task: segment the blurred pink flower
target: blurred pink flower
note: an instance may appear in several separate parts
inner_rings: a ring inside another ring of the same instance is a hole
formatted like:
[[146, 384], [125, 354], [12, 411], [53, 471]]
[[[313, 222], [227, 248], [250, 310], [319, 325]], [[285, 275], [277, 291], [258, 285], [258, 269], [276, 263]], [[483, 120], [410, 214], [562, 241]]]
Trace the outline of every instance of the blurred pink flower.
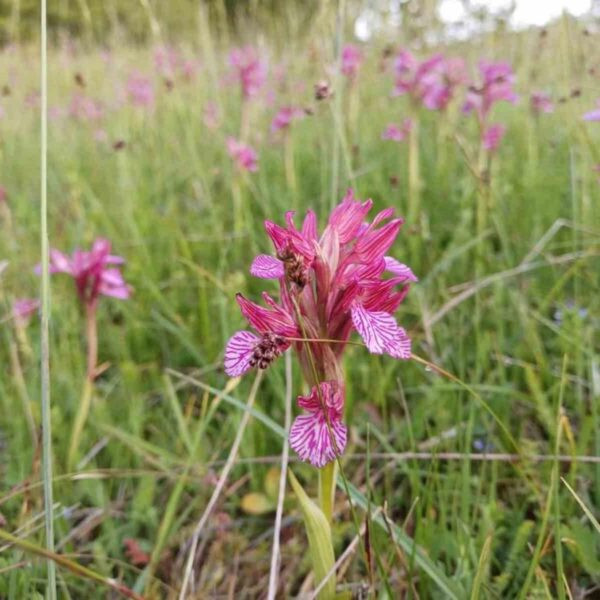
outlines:
[[72, 94], [71, 102], [69, 106], [69, 115], [75, 119], [84, 120], [92, 122], [101, 120], [104, 115], [104, 110], [100, 103], [89, 97], [79, 93]]
[[187, 59], [183, 61], [181, 67], [181, 71], [184, 79], [189, 81], [193, 79], [198, 71], [200, 67], [200, 63], [197, 61], [191, 59]]
[[25, 97], [24, 102], [26, 107], [29, 108], [38, 109], [40, 105], [40, 100], [41, 96], [39, 91], [35, 90], [36, 91], [29, 92]]
[[360, 49], [356, 46], [352, 44], [347, 44], [342, 48], [341, 61], [341, 71], [346, 77], [353, 78], [357, 75], [359, 67], [363, 60], [363, 55]]
[[129, 77], [126, 86], [126, 91], [129, 101], [134, 105], [144, 107], [151, 107], [154, 103], [154, 90], [152, 82], [149, 79], [138, 72], [132, 72]]
[[50, 273], [65, 273], [73, 277], [80, 300], [86, 306], [94, 307], [100, 295], [110, 296], [121, 299], [129, 298], [131, 290], [123, 278], [119, 266], [125, 262], [122, 257], [110, 254], [111, 246], [109, 241], [99, 237], [93, 244], [91, 251], [83, 251], [76, 249], [70, 257], [55, 249], [50, 250]]
[[600, 100], [598, 100], [597, 103], [597, 107], [596, 109], [586, 113], [583, 117], [583, 120], [588, 121], [600, 121]]
[[500, 124], [492, 124], [484, 131], [483, 136], [483, 144], [484, 148], [490, 152], [496, 151], [505, 133], [506, 129], [504, 125]]
[[395, 88], [395, 95], [401, 95], [406, 94], [410, 95], [413, 101], [422, 103], [425, 107], [431, 110], [441, 110], [445, 108], [452, 98], [456, 87], [465, 81], [464, 62], [459, 58], [446, 58], [441, 54], [436, 54], [420, 63], [408, 50], [401, 50], [395, 60], [395, 71], [396, 75]]
[[302, 118], [305, 113], [300, 107], [282, 107], [274, 118], [271, 124], [271, 131], [274, 132], [289, 128], [293, 120]]
[[50, 120], [55, 121], [59, 120], [66, 116], [67, 112], [66, 108], [59, 106], [53, 106], [49, 107], [48, 114]]
[[226, 141], [228, 153], [236, 163], [239, 169], [254, 172], [258, 170], [258, 157], [256, 151], [250, 146], [229, 136]]
[[388, 124], [385, 129], [381, 136], [383, 140], [389, 140], [397, 142], [403, 141], [409, 133], [412, 126], [412, 122], [410, 118], [406, 118], [403, 123], [401, 127], [393, 123]]
[[8, 202], [7, 201], [8, 195], [6, 189], [3, 185], [0, 185], [0, 204]]
[[554, 105], [549, 94], [543, 92], [537, 91], [539, 92], [533, 92], [530, 97], [530, 102], [531, 108], [534, 113], [550, 113], [554, 112]]
[[173, 77], [178, 69], [182, 59], [181, 58], [178, 51], [172, 45], [160, 45], [154, 48], [154, 64], [158, 73], [164, 77]]
[[221, 116], [220, 111], [218, 105], [214, 102], [207, 102], [204, 108], [203, 121], [206, 126], [210, 129], [214, 129], [218, 128], [221, 123]]
[[93, 136], [95, 141], [99, 142], [100, 143], [106, 143], [108, 140], [108, 135], [105, 129], [100, 128], [95, 130]]
[[233, 49], [230, 53], [229, 58], [230, 65], [232, 66], [234, 75], [241, 87], [243, 97], [246, 99], [256, 96], [265, 83], [267, 75], [267, 67], [266, 62], [259, 57], [257, 50], [253, 47], [248, 45], [248, 46]]
[[36, 299], [26, 298], [15, 299], [12, 305], [12, 314], [14, 319], [18, 326], [23, 327], [27, 326], [30, 322], [31, 318], [40, 307], [40, 301]]
[[480, 78], [481, 80], [479, 84], [470, 85], [467, 95], [466, 100], [463, 106], [463, 111], [468, 113], [475, 110], [479, 117], [481, 122], [485, 123], [490, 111], [495, 103], [501, 101], [506, 101], [514, 104], [518, 101], [518, 96], [513, 88], [515, 77], [511, 67], [507, 62], [499, 62], [495, 63], [481, 60], [479, 64]]

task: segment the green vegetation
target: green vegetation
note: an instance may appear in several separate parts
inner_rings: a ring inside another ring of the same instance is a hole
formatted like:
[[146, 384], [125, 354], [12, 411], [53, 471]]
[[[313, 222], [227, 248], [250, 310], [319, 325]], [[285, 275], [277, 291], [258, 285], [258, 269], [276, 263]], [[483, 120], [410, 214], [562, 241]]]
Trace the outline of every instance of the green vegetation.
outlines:
[[[380, 69], [386, 39], [371, 43], [355, 83], [339, 80], [333, 99], [315, 102], [312, 84], [331, 75], [335, 16], [322, 11], [302, 36], [283, 38], [294, 28], [286, 22], [260, 44], [270, 63], [274, 101], [251, 100], [248, 113], [249, 142], [260, 152], [257, 173], [238, 173], [227, 153], [225, 138], [239, 135], [242, 110], [238, 89], [227, 82], [227, 42], [199, 20], [196, 40], [181, 52], [201, 65], [191, 80], [162, 77], [154, 68], [151, 46], [113, 45], [109, 51], [50, 49], [48, 182], [50, 245], [63, 251], [88, 247], [98, 235], [111, 239], [114, 252], [126, 258], [124, 275], [135, 291], [127, 302], [102, 297], [98, 310], [100, 369], [72, 471], [67, 469], [71, 434], [86, 382], [84, 320], [70, 277], [52, 276], [51, 359], [56, 552], [149, 598], [177, 598], [192, 536], [235, 437], [254, 376], [229, 384], [221, 366], [224, 344], [243, 323], [234, 296], [239, 291], [256, 300], [271, 284], [253, 279], [247, 271], [254, 254], [271, 251], [262, 220], [283, 221], [284, 211], [314, 208], [322, 223], [349, 185], [380, 209], [390, 205], [407, 214], [408, 146], [380, 139], [386, 125], [408, 117], [407, 98], [391, 98], [393, 75]], [[594, 165], [600, 162], [600, 123], [581, 121], [599, 97], [599, 47], [579, 23], [563, 19], [546, 32], [498, 32], [442, 50], [466, 58], [474, 70], [480, 57], [508, 60], [516, 70], [519, 104], [499, 104], [493, 117], [508, 129], [492, 164], [489, 218], [480, 238], [476, 236], [478, 185], [471, 168], [479, 137], [472, 117], [462, 116], [458, 99], [445, 114], [423, 110], [420, 123], [421, 223], [408, 223], [393, 250], [419, 277], [397, 316], [413, 337], [413, 351], [456, 377], [450, 379], [429, 366], [370, 355], [362, 348], [349, 348], [346, 356], [348, 445], [342, 461], [361, 525], [367, 514], [374, 598], [576, 598], [600, 586], [600, 536], [579, 502], [598, 520], [600, 501], [600, 285], [600, 187]], [[6, 203], [0, 202], [0, 259], [9, 261], [0, 278], [0, 519], [3, 531], [43, 547], [39, 387], [39, 319], [20, 329], [10, 315], [14, 298], [38, 295], [39, 229], [39, 120], [34, 92], [38, 88], [35, 47], [24, 46], [1, 53], [0, 184], [6, 189]], [[281, 359], [265, 373], [229, 480], [200, 539], [193, 577], [196, 597], [260, 598], [267, 588], [278, 475], [284, 423], [285, 369]], [[283, 525], [279, 598], [313, 590], [302, 517], [288, 486]], [[0, 551], [0, 598], [41, 598], [45, 588], [45, 564], [29, 546], [6, 545]], [[63, 563], [57, 567], [60, 598], [105, 598], [109, 589]], [[342, 486], [336, 496], [332, 534], [338, 558], [356, 534]], [[121, 92], [133, 70], [149, 75], [156, 92], [152, 109], [128, 105]], [[312, 109], [311, 114], [293, 124], [287, 144], [269, 132], [275, 110], [288, 103]], [[338, 591], [369, 589], [369, 573], [359, 545], [338, 581]], [[77, 93], [101, 100], [105, 114], [97, 123], [60, 113]], [[554, 113], [534, 116], [529, 107], [530, 91], [550, 91], [557, 105]], [[313, 467], [292, 461], [292, 471], [314, 497], [318, 485]], [[220, 123], [214, 130], [204, 124], [208, 103], [214, 104]], [[332, 182], [337, 131], [339, 180]], [[301, 392], [300, 374], [294, 371], [293, 395]], [[276, 82], [277, 64], [286, 66], [286, 76]], [[569, 460], [572, 456], [596, 457], [596, 462]]]

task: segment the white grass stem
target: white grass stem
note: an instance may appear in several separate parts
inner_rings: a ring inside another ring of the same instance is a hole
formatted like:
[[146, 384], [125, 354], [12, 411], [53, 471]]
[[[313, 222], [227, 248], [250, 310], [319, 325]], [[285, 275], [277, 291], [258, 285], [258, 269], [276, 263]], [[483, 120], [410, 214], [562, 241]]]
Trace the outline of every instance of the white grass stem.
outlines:
[[[41, 145], [40, 161], [41, 169], [40, 187], [41, 201], [40, 205], [41, 281], [41, 366], [42, 459], [45, 520], [45, 545], [47, 551], [54, 552], [53, 501], [52, 479], [52, 448], [50, 394], [49, 335], [49, 313], [50, 305], [48, 227], [47, 216], [47, 37], [46, 0], [41, 0], [41, 18], [40, 22], [41, 34], [41, 74], [40, 78], [41, 98]], [[47, 559], [47, 599], [56, 600], [56, 570], [54, 560]]]

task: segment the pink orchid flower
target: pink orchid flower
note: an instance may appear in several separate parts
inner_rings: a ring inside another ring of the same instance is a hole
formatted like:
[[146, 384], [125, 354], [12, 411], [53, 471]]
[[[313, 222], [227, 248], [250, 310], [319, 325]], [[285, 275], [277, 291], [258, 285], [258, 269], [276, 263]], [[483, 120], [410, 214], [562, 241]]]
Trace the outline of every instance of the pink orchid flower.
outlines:
[[484, 131], [483, 136], [483, 147], [490, 152], [495, 152], [504, 136], [506, 129], [504, 125], [500, 124], [492, 124]]
[[387, 125], [384, 131], [381, 136], [383, 140], [389, 140], [397, 142], [400, 142], [404, 140], [410, 131], [412, 126], [412, 120], [408, 118], [404, 120], [404, 121], [401, 127], [393, 123]]
[[77, 93], [72, 96], [69, 108], [69, 115], [75, 119], [93, 122], [101, 120], [104, 115], [104, 111], [102, 105], [94, 99], [79, 93]]
[[479, 84], [471, 85], [467, 94], [466, 100], [463, 106], [463, 111], [467, 113], [475, 110], [483, 124], [486, 120], [495, 102], [504, 101], [515, 104], [518, 100], [518, 96], [513, 88], [515, 77], [511, 67], [507, 62], [499, 62], [495, 63], [482, 60], [479, 64], [479, 68], [481, 80]]
[[440, 54], [436, 54], [420, 63], [408, 50], [402, 50], [397, 56], [395, 62], [395, 69], [396, 77], [394, 93], [398, 95], [408, 94], [414, 102], [421, 103], [430, 110], [441, 110], [445, 108], [452, 98], [456, 87], [465, 82], [464, 62], [457, 58], [447, 58]]
[[73, 277], [80, 300], [86, 307], [94, 307], [97, 303], [99, 296], [104, 295], [122, 299], [129, 299], [132, 290], [125, 282], [118, 266], [125, 262], [122, 257], [110, 254], [111, 246], [109, 241], [99, 237], [93, 244], [91, 251], [83, 251], [76, 249], [70, 257], [55, 249], [50, 250], [50, 273], [65, 273]]
[[134, 72], [129, 77], [126, 87], [127, 96], [131, 104], [142, 107], [149, 107], [153, 106], [155, 98], [154, 93], [154, 89], [152, 83], [149, 79], [138, 72]]
[[243, 98], [248, 99], [257, 95], [265, 83], [267, 76], [267, 65], [265, 61], [261, 60], [257, 51], [253, 46], [246, 46], [242, 48], [236, 48], [231, 51], [229, 57], [229, 62], [233, 69], [233, 73], [241, 87]]
[[292, 121], [303, 117], [305, 113], [300, 107], [282, 107], [275, 116], [271, 124], [271, 131], [274, 132], [288, 129], [291, 125]]
[[315, 212], [308, 211], [301, 228], [296, 229], [293, 212], [286, 213], [285, 227], [266, 220], [265, 228], [274, 246], [276, 256], [263, 254], [254, 259], [250, 271], [255, 277], [279, 280], [280, 303], [267, 294], [262, 295], [269, 308], [262, 307], [238, 294], [237, 299], [243, 315], [259, 335], [246, 331], [238, 331], [228, 342], [225, 353], [225, 370], [229, 376], [239, 376], [256, 366], [264, 369], [287, 349], [293, 345], [305, 377], [313, 389], [309, 397], [299, 397], [298, 404], [310, 413], [296, 419], [289, 439], [302, 459], [320, 467], [334, 459], [345, 447], [345, 427], [341, 421], [344, 402], [344, 387], [340, 359], [352, 332], [357, 331], [370, 352], [405, 359], [411, 358], [411, 341], [403, 328], [398, 325], [393, 315], [406, 296], [410, 283], [417, 280], [410, 268], [386, 254], [400, 231], [403, 219], [393, 217], [393, 209], [382, 210], [370, 224], [364, 221], [373, 204], [371, 200], [359, 202], [350, 189], [343, 200], [332, 212], [325, 230], [318, 236]]
[[226, 141], [228, 151], [231, 157], [235, 162], [238, 168], [245, 171], [254, 172], [258, 170], [258, 157], [256, 151], [250, 146], [229, 136]]
[[350, 79], [356, 77], [360, 66], [363, 60], [363, 55], [360, 49], [356, 46], [352, 44], [347, 44], [342, 48], [341, 61], [341, 72]]
[[180, 55], [176, 48], [170, 45], [159, 45], [154, 50], [153, 56], [155, 68], [162, 77], [173, 77], [180, 66], [182, 60]]
[[221, 113], [218, 104], [209, 100], [204, 108], [203, 115], [203, 121], [206, 126], [210, 129], [216, 129], [220, 126], [221, 122]]
[[530, 102], [531, 108], [534, 113], [550, 113], [554, 112], [554, 105], [551, 99], [550, 95], [544, 92], [533, 92], [530, 97]]
[[15, 321], [19, 327], [26, 327], [29, 323], [32, 317], [39, 308], [41, 302], [37, 299], [25, 298], [15, 299], [12, 305], [12, 314]]

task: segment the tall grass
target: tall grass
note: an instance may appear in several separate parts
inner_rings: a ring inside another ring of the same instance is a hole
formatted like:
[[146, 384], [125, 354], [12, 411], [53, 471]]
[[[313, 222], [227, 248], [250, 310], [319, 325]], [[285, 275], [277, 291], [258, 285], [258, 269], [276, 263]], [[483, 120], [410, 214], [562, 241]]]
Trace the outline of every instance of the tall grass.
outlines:
[[[104, 370], [97, 379], [73, 472], [65, 470], [86, 367], [82, 317], [69, 278], [53, 277], [49, 324], [51, 371], [56, 551], [150, 598], [177, 597], [196, 524], [206, 508], [245, 413], [253, 378], [229, 385], [220, 365], [225, 340], [243, 324], [233, 297], [239, 291], [256, 299], [261, 288], [247, 273], [253, 254], [270, 251], [262, 225], [264, 218], [282, 221], [285, 210], [314, 208], [324, 220], [339, 176], [339, 195], [351, 182], [360, 198], [372, 197], [378, 208], [393, 204], [401, 215], [408, 211], [409, 146], [379, 139], [388, 121], [402, 122], [410, 109], [404, 99], [391, 99], [392, 74], [379, 71], [384, 39], [370, 43], [355, 87], [324, 103], [313, 102], [312, 87], [334, 62], [333, 15], [323, 9], [311, 31], [287, 38], [293, 23], [271, 28], [258, 42], [272, 64], [285, 63], [288, 77], [275, 87], [274, 105], [255, 100], [251, 106], [250, 140], [260, 153], [258, 173], [237, 175], [225, 149], [225, 135], [237, 135], [241, 111], [237, 90], [223, 82], [228, 46], [199, 16], [199, 47], [183, 47], [186, 57], [200, 57], [203, 66], [189, 83], [177, 76], [170, 91], [153, 66], [151, 49], [116, 44], [104, 58], [98, 49], [51, 48], [48, 55], [48, 107], [67, 107], [74, 92], [103, 100], [107, 114], [99, 125], [62, 115], [48, 123], [48, 229], [51, 246], [69, 251], [103, 234], [127, 260], [125, 275], [136, 291], [127, 303], [103, 299], [98, 311], [99, 361]], [[598, 520], [598, 464], [552, 460], [552, 456], [598, 456], [600, 188], [597, 179], [599, 126], [579, 120], [600, 94], [597, 79], [598, 48], [579, 24], [564, 20], [546, 31], [498, 32], [444, 49], [476, 63], [479, 57], [508, 59], [516, 68], [521, 104], [499, 106], [495, 118], [509, 126], [491, 171], [491, 206], [487, 225], [477, 238], [477, 183], [453, 135], [473, 149], [478, 142], [475, 124], [459, 112], [420, 114], [420, 223], [407, 223], [394, 253], [420, 276], [399, 316], [414, 338], [414, 352], [456, 376], [452, 380], [420, 362], [399, 363], [349, 349], [347, 358], [349, 445], [343, 459], [351, 496], [361, 521], [373, 514], [367, 528], [375, 588], [393, 597], [464, 598], [567, 597], [599, 586], [598, 535], [579, 502]], [[39, 105], [29, 108], [24, 99], [38, 86], [33, 47], [0, 53], [0, 80], [11, 87], [0, 103], [7, 115], [0, 122], [0, 182], [6, 189], [11, 220], [1, 217], [0, 257], [10, 264], [0, 275], [0, 430], [2, 447], [0, 505], [3, 528], [26, 541], [43, 544], [43, 473], [27, 413], [38, 429], [42, 421], [38, 399], [41, 325], [35, 320], [19, 333], [9, 313], [14, 297], [37, 295], [40, 228], [38, 206]], [[191, 574], [196, 597], [261, 597], [268, 587], [275, 504], [271, 489], [281, 457], [286, 379], [282, 360], [266, 372], [228, 480], [201, 532]], [[288, 598], [313, 589], [300, 515], [287, 497], [282, 525], [279, 594]], [[46, 588], [46, 570], [25, 547], [14, 545], [0, 552], [0, 597], [28, 599]], [[313, 114], [295, 124], [291, 137], [297, 188], [289, 189], [284, 146], [268, 135], [270, 120], [282, 104], [310, 105]], [[122, 104], [117, 92], [135, 68], [152, 78], [157, 100], [152, 111]], [[60, 597], [105, 597], [98, 581], [58, 566], [57, 583]], [[342, 488], [333, 507], [336, 555], [340, 557], [355, 535]], [[362, 552], [358, 551], [336, 573], [341, 588], [355, 592], [370, 583]], [[557, 111], [534, 120], [526, 103], [533, 88], [552, 92]], [[216, 103], [222, 124], [210, 131], [202, 120], [208, 102]], [[474, 460], [472, 455], [517, 454], [518, 460]], [[309, 469], [289, 458], [297, 478], [311, 482]], [[358, 107], [351, 122], [345, 109], [351, 92]], [[339, 173], [331, 156], [333, 139], [339, 142]], [[142, 556], [127, 551], [127, 539], [134, 539]], [[243, 217], [232, 212], [234, 187]], [[86, 88], [74, 83], [79, 72]]]

